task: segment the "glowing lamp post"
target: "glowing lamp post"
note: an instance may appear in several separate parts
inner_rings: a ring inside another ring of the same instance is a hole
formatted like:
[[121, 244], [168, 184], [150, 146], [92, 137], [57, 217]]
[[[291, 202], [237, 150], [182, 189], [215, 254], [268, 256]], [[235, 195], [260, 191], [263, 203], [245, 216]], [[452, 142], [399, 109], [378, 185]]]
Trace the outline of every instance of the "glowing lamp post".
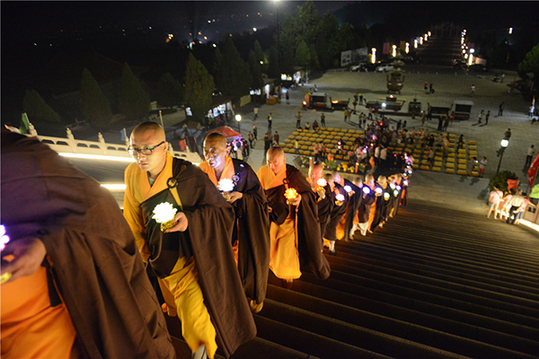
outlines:
[[507, 147], [509, 143], [510, 142], [506, 139], [502, 139], [501, 142], [501, 147], [499, 151], [499, 155], [500, 157], [497, 169], [496, 174], [499, 172], [503, 156], [504, 152]]
[[241, 122], [242, 118], [240, 114], [237, 114], [235, 117], [235, 119], [238, 123], [238, 132], [242, 133], [241, 132]]

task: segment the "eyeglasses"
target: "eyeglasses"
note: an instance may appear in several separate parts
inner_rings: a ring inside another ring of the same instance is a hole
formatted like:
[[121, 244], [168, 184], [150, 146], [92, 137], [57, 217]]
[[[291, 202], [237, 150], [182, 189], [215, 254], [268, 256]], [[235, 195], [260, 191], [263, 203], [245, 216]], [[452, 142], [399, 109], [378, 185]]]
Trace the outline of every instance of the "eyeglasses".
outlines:
[[128, 149], [128, 153], [132, 156], [143, 154], [143, 155], [148, 156], [152, 155], [153, 151], [158, 147], [166, 142], [167, 141], [162, 141], [162, 142], [152, 147], [148, 147], [141, 149], [130, 147]]

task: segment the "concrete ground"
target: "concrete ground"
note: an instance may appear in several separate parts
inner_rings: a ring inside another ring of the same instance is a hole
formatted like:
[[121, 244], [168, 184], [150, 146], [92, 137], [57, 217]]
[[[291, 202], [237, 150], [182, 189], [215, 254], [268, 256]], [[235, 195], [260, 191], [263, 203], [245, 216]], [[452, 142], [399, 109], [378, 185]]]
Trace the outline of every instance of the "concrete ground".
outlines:
[[[521, 188], [528, 193], [527, 176], [523, 171], [527, 150], [532, 143], [539, 149], [539, 124], [531, 125], [526, 113], [530, 105], [517, 90], [509, 94], [507, 84], [518, 78], [516, 72], [492, 70], [488, 73], [467, 73], [461, 70], [425, 65], [408, 65], [404, 67], [406, 79], [400, 95], [395, 96], [406, 101], [403, 109], [407, 110], [408, 104], [416, 95], [425, 110], [428, 102], [433, 106], [450, 106], [454, 100], [470, 100], [474, 102], [471, 118], [467, 121], [459, 121], [449, 126], [448, 132], [458, 135], [463, 134], [466, 142], [473, 140], [477, 141], [479, 159], [486, 155], [488, 162], [484, 178], [472, 178], [455, 175], [415, 170], [413, 182], [419, 191], [410, 190], [411, 197], [445, 204], [457, 208], [465, 208], [476, 211], [484, 211], [488, 181], [496, 172], [499, 159], [496, 155], [506, 129], [511, 128], [512, 136], [502, 159], [501, 170], [510, 170], [516, 173], [521, 183]], [[307, 122], [320, 121], [321, 112], [314, 110], [303, 110], [301, 104], [306, 93], [316, 84], [320, 93], [327, 93], [334, 99], [353, 99], [354, 92], [362, 93], [367, 101], [385, 97], [387, 93], [386, 81], [387, 73], [327, 72], [319, 78], [311, 80], [309, 84], [291, 89], [289, 103], [282, 96], [282, 102], [274, 105], [260, 105], [258, 120], [253, 120], [253, 104], [246, 105], [237, 112], [242, 115], [241, 132], [246, 138], [254, 123], [258, 128], [258, 140], [248, 162], [256, 171], [263, 163], [263, 137], [267, 127], [267, 116], [271, 112], [273, 116], [272, 130], [280, 133], [281, 142], [294, 132], [296, 122], [295, 115], [300, 110], [302, 114], [302, 127]], [[407, 120], [408, 129], [426, 127], [431, 132], [436, 132], [437, 121], [427, 121], [423, 127], [419, 117], [412, 119], [408, 116], [395, 116], [387, 114], [395, 123], [400, 119]], [[353, 128], [350, 124], [344, 122], [343, 111], [325, 112], [327, 126], [337, 128]], [[488, 125], [477, 125], [477, 119], [481, 110], [490, 110], [491, 114]], [[425, 81], [432, 82], [436, 93], [431, 95], [423, 93], [423, 85]], [[495, 74], [506, 73], [505, 84], [496, 83], [491, 80]], [[503, 116], [498, 117], [498, 107], [503, 100], [506, 104]], [[469, 95], [472, 84], [477, 88], [473, 98]], [[357, 111], [369, 113], [365, 106], [358, 106]], [[295, 156], [287, 154], [290, 164]], [[357, 123], [357, 116], [351, 120]]]

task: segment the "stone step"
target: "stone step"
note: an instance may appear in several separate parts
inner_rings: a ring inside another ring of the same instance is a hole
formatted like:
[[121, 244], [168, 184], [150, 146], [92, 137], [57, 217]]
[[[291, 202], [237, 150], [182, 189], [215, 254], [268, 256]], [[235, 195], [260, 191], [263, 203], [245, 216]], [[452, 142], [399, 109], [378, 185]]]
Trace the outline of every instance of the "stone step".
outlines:
[[339, 292], [332, 296], [334, 300], [328, 300], [301, 292], [289, 290], [272, 285], [268, 289], [268, 298], [298, 308], [379, 332], [441, 349], [455, 352], [462, 355], [475, 357], [481, 354], [496, 357], [506, 355], [505, 349], [528, 354], [539, 353], [539, 342], [471, 326], [464, 326], [457, 322], [430, 317], [431, 326], [427, 326], [425, 322], [421, 323], [407, 321], [374, 313], [341, 303], [338, 297]]

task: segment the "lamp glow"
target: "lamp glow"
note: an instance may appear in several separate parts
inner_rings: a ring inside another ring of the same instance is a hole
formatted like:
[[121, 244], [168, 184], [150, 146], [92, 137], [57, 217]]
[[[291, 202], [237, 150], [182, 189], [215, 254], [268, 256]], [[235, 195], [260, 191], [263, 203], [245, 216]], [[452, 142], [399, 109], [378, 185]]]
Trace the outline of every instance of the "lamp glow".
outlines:
[[344, 188], [348, 194], [349, 193], [353, 191], [352, 190], [351, 186], [347, 185], [345, 185]]
[[508, 140], [504, 139], [502, 139], [501, 142], [501, 146], [505, 148], [508, 146], [509, 142]]
[[381, 187], [377, 187], [375, 190], [376, 193], [378, 194], [382, 194], [383, 190]]
[[367, 195], [371, 193], [371, 189], [367, 186], [364, 186], [362, 189], [363, 193]]
[[325, 187], [327, 185], [327, 181], [324, 179], [322, 178], [318, 180], [317, 183], [318, 186]]
[[337, 194], [335, 198], [336, 198], [336, 200], [335, 204], [338, 206], [342, 206], [344, 202], [345, 198], [340, 192], [339, 194]]
[[159, 204], [154, 208], [152, 217], [156, 222], [161, 224], [161, 231], [164, 232], [169, 229], [175, 226], [177, 222], [174, 222], [174, 218], [176, 214], [177, 210], [172, 204], [167, 202], [164, 202]]
[[4, 250], [5, 247], [8, 242], [9, 244], [10, 239], [11, 238], [7, 235], [6, 230], [4, 225], [0, 225], [0, 251]]
[[290, 188], [285, 191], [284, 195], [287, 200], [287, 204], [290, 205], [290, 200], [293, 200], [297, 198], [298, 194], [297, 190], [293, 188]]

